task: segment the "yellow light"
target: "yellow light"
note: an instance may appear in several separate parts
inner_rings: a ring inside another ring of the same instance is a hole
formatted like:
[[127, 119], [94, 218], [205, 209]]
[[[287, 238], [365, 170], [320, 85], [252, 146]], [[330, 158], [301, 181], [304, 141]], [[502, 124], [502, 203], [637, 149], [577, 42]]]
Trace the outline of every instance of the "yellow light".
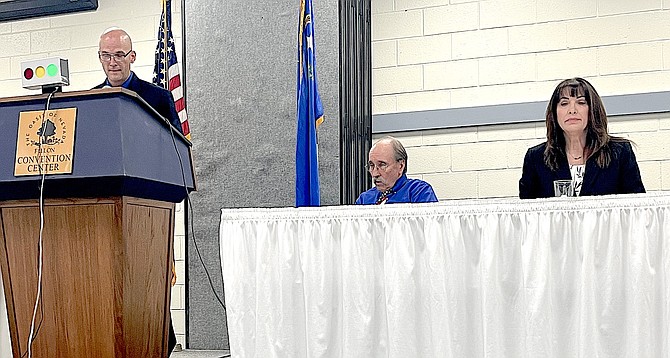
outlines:
[[44, 76], [46, 72], [43, 66], [38, 66], [35, 71], [37, 77], [40, 78], [44, 77]]

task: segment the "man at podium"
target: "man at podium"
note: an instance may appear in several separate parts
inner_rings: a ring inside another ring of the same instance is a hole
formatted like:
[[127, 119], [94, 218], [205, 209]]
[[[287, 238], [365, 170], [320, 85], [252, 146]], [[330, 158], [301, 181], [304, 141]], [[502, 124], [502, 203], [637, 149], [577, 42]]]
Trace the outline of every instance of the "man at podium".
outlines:
[[[133, 91], [164, 117], [170, 121], [173, 127], [183, 134], [182, 127], [174, 103], [174, 99], [170, 91], [140, 79], [131, 70], [131, 64], [135, 62], [136, 54], [132, 47], [132, 41], [127, 32], [119, 28], [113, 27], [104, 31], [100, 36], [98, 56], [103, 69], [107, 77], [104, 82], [94, 88], [113, 87], [122, 87]], [[172, 352], [177, 343], [171, 319], [170, 322], [168, 344], [168, 355]], [[176, 274], [173, 262], [171, 285], [176, 283]]]
[[122, 87], [133, 91], [137, 94], [160, 114], [171, 122], [172, 126], [183, 133], [180, 121], [174, 105], [174, 99], [170, 91], [140, 79], [131, 70], [131, 64], [135, 62], [136, 54], [132, 47], [132, 41], [129, 35], [122, 29], [113, 27], [104, 31], [100, 37], [98, 56], [103, 69], [107, 77], [104, 82], [94, 88], [113, 87]]

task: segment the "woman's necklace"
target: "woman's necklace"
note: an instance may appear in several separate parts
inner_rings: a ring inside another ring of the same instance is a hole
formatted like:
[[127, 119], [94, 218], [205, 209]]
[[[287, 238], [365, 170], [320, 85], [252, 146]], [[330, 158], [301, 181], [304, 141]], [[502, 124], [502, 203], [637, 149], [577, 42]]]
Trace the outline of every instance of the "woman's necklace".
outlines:
[[573, 160], [577, 161], [582, 159], [583, 158], [583, 154], [584, 150], [581, 151], [580, 155], [576, 156], [570, 153], [566, 147], [566, 152]]

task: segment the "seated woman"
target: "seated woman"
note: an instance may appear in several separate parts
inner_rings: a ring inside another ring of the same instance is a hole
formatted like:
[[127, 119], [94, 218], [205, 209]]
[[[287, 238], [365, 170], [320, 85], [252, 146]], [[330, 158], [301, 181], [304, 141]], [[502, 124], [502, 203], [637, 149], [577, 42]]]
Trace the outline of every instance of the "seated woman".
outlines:
[[554, 91], [547, 107], [546, 118], [547, 141], [528, 150], [525, 156], [522, 176], [519, 182], [519, 197], [523, 199], [553, 197], [554, 193], [553, 181], [567, 179], [573, 181], [575, 195], [579, 196], [636, 193], [644, 193], [645, 189], [641, 179], [639, 168], [629, 140], [609, 135], [607, 125], [607, 118], [604, 106], [600, 97], [592, 85], [582, 78], [572, 78], [561, 82]]

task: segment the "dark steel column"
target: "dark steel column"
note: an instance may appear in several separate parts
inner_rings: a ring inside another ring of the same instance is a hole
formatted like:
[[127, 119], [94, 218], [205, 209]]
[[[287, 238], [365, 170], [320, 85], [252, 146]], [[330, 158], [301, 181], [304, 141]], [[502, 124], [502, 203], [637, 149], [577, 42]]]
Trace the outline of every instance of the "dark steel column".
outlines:
[[371, 101], [372, 97], [371, 78], [371, 0], [339, 0], [340, 18], [340, 167], [341, 179], [340, 202], [345, 205], [354, 203], [359, 194], [371, 187], [371, 179], [364, 167], [372, 138], [372, 108]]

